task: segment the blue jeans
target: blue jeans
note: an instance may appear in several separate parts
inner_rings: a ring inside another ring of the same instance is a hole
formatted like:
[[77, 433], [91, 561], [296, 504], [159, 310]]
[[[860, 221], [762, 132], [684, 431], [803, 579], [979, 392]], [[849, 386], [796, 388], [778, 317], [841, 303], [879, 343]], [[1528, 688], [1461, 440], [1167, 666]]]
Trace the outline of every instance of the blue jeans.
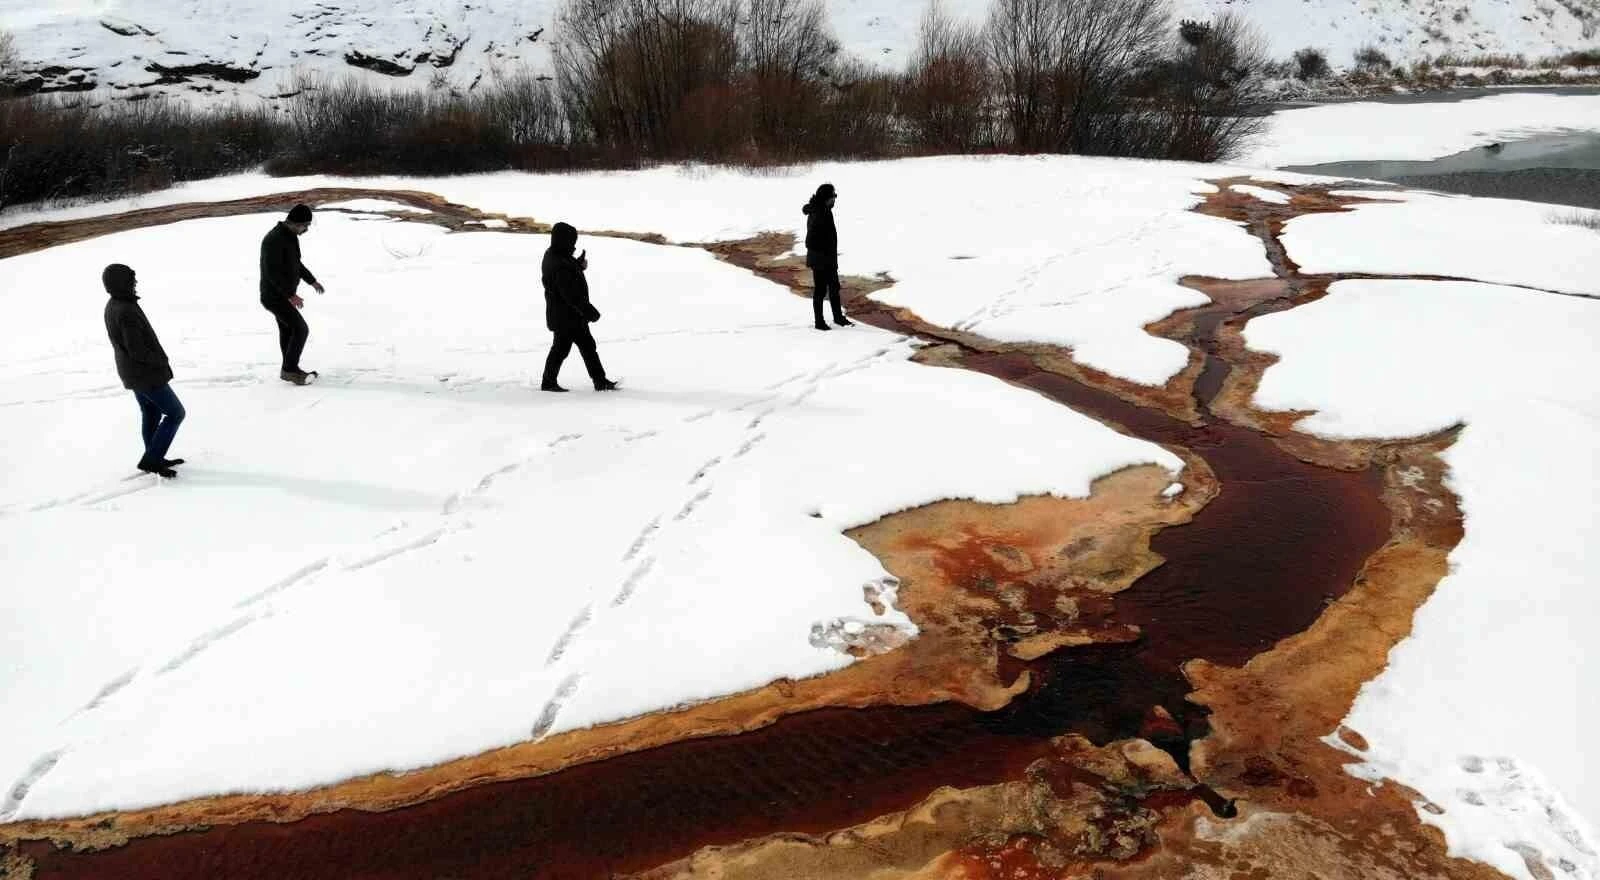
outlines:
[[144, 443], [146, 460], [159, 461], [165, 459], [179, 427], [186, 416], [186, 412], [181, 402], [168, 384], [155, 389], [134, 392], [140, 408], [142, 417], [142, 435]]

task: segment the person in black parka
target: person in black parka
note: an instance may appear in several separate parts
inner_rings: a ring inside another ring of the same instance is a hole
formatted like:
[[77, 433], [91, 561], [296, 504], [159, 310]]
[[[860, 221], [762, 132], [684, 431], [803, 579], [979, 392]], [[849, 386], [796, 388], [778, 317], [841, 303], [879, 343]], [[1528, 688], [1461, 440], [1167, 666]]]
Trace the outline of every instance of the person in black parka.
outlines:
[[616, 383], [608, 379], [598, 355], [596, 342], [588, 325], [601, 319], [600, 312], [591, 304], [585, 272], [587, 268], [586, 252], [576, 255], [577, 230], [569, 224], [559, 221], [552, 229], [550, 245], [542, 258], [541, 275], [546, 307], [547, 328], [553, 333], [552, 345], [545, 364], [541, 385], [542, 391], [565, 392], [557, 381], [562, 364], [576, 343], [589, 375], [597, 391], [615, 390]]
[[176, 477], [175, 467], [183, 463], [183, 459], [167, 459], [166, 455], [187, 412], [170, 386], [173, 375], [168, 358], [138, 301], [135, 271], [123, 264], [111, 264], [103, 270], [102, 281], [109, 298], [104, 310], [104, 323], [114, 354], [116, 370], [124, 386], [134, 393], [141, 412], [144, 452], [137, 466], [139, 470], [166, 478]]
[[304, 300], [296, 294], [301, 281], [308, 283], [320, 294], [326, 291], [302, 261], [298, 238], [309, 230], [312, 220], [312, 211], [307, 205], [294, 206], [284, 221], [278, 223], [262, 240], [260, 251], [260, 299], [262, 306], [274, 316], [278, 326], [282, 360], [280, 379], [299, 385], [306, 385], [314, 374], [301, 369], [299, 361], [309, 336], [308, 325], [298, 311], [304, 307]]
[[806, 247], [806, 264], [812, 269], [814, 282], [813, 305], [815, 328], [824, 331], [831, 330], [823, 318], [823, 302], [825, 298], [831, 303], [833, 322], [842, 327], [854, 325], [844, 314], [840, 301], [841, 287], [838, 270], [838, 243], [833, 211], [837, 196], [835, 188], [831, 183], [823, 183], [801, 210], [807, 216]]

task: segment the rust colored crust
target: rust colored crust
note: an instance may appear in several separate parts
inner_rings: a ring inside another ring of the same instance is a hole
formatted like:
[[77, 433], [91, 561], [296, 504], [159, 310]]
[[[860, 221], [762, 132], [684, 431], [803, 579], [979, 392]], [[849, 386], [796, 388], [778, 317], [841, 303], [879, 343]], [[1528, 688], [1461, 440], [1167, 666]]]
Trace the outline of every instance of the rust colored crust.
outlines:
[[[1096, 600], [1127, 586], [1160, 561], [1148, 549], [1149, 536], [1166, 525], [1187, 521], [1216, 491], [1203, 466], [1196, 461], [1187, 477], [1191, 489], [1174, 502], [1159, 497], [1171, 479], [1164, 469], [1148, 466], [1127, 469], [1098, 480], [1089, 499], [1030, 497], [1001, 507], [954, 500], [907, 511], [850, 533], [901, 580], [898, 603], [923, 631], [919, 638], [830, 675], [797, 681], [784, 680], [724, 699], [510, 747], [408, 773], [374, 775], [303, 793], [216, 797], [145, 810], [0, 826], [0, 843], [44, 839], [84, 849], [118, 845], [133, 837], [256, 820], [289, 822], [313, 813], [345, 808], [387, 810], [489, 782], [539, 775], [577, 764], [690, 738], [741, 733], [767, 725], [785, 715], [821, 708], [959, 702], [981, 709], [998, 709], [1028, 685], [1001, 661], [1007, 648], [1034, 656], [1042, 640], [1073, 644], [1127, 640], [1133, 634], [1106, 621]], [[998, 581], [1026, 584], [1026, 588], [1003, 593], [993, 588]]]
[[[1190, 748], [1193, 780], [1236, 800], [1237, 817], [1224, 819], [1193, 798], [1145, 799], [1161, 818], [1124, 837], [1136, 845], [1120, 849], [1070, 836], [1086, 816], [1118, 816], [1111, 788], [1101, 786], [1102, 799], [1088, 802], [1034, 785], [1038, 764], [1023, 781], [963, 792], [941, 791], [913, 810], [822, 838], [779, 837], [701, 853], [647, 875], [652, 879], [731, 877], [1000, 878], [1198, 878], [1231, 880], [1302, 877], [1397, 880], [1501, 877], [1486, 865], [1449, 858], [1441, 834], [1417, 819], [1418, 795], [1392, 782], [1372, 787], [1344, 770], [1355, 758], [1323, 741], [1331, 730], [1354, 752], [1368, 748], [1359, 733], [1340, 726], [1363, 683], [1375, 678], [1446, 570], [1446, 558], [1463, 535], [1458, 500], [1444, 485], [1445, 467], [1440, 456], [1457, 432], [1408, 442], [1326, 441], [1293, 430], [1302, 413], [1262, 412], [1249, 403], [1263, 372], [1276, 358], [1246, 350], [1239, 332], [1251, 317], [1314, 301], [1336, 277], [1305, 277], [1289, 259], [1276, 238], [1286, 220], [1303, 213], [1342, 210], [1359, 200], [1330, 197], [1324, 189], [1249, 182], [1293, 193], [1290, 206], [1273, 206], [1227, 189], [1228, 179], [1199, 210], [1243, 222], [1265, 241], [1278, 278], [1237, 282], [1192, 278], [1184, 282], [1211, 295], [1215, 303], [1150, 324], [1150, 332], [1209, 349], [1230, 366], [1220, 392], [1208, 407], [1213, 415], [1262, 431], [1301, 460], [1342, 469], [1381, 467], [1385, 481], [1384, 501], [1393, 514], [1391, 540], [1369, 559], [1351, 589], [1302, 633], [1286, 639], [1237, 670], [1196, 660], [1185, 667], [1195, 702], [1211, 709], [1211, 733]], [[1057, 767], [1082, 770], [1090, 754], [1067, 748], [1051, 759]], [[1075, 843], [1063, 851], [1063, 832]]]
[[[842, 295], [849, 300], [850, 311], [881, 310], [893, 313], [897, 320], [922, 338], [956, 344], [970, 351], [986, 353], [1025, 353], [1041, 368], [1108, 392], [1127, 402], [1162, 412], [1182, 421], [1197, 424], [1200, 418], [1190, 389], [1202, 366], [1199, 354], [1192, 354], [1185, 369], [1163, 386], [1146, 386], [1084, 366], [1071, 359], [1070, 349], [1040, 344], [1002, 343], [977, 335], [930, 324], [908, 309], [893, 308], [867, 299], [868, 295], [893, 284], [886, 275], [875, 278], [842, 277]], [[795, 237], [785, 233], [768, 233], [749, 239], [700, 245], [723, 260], [809, 296], [813, 285], [810, 273], [799, 257], [787, 256], [795, 247]]]
[[[375, 199], [409, 205], [425, 213], [374, 211], [347, 212], [342, 209], [327, 209], [343, 213], [376, 214], [410, 222], [425, 222], [458, 232], [547, 233], [550, 225], [529, 218], [486, 212], [422, 191], [376, 189], [356, 187], [325, 187], [216, 202], [192, 202], [127, 211], [84, 219], [27, 224], [0, 231], [0, 259], [7, 258], [114, 233], [193, 220], [286, 210], [300, 202], [314, 206], [357, 199]], [[586, 235], [665, 243], [661, 235], [608, 231], [586, 231]], [[482, 225], [489, 220], [505, 222], [504, 228], [492, 228]]]
[[[1091, 867], [1098, 858], [1126, 857], [1155, 842], [1161, 801], [1189, 802], [1192, 783], [1165, 753], [1140, 740], [1121, 741], [1098, 749], [1081, 737], [1071, 736], [1053, 741], [1050, 755], [1031, 764], [1021, 780], [967, 790], [940, 789], [914, 808], [824, 836], [781, 835], [728, 847], [708, 848], [690, 857], [639, 875], [644, 880], [692, 880], [735, 877], [759, 880], [856, 877], [877, 880], [974, 875], [1004, 877], [1065, 876]], [[1048, 866], [1050, 874], [1018, 873], [1032, 866]]]

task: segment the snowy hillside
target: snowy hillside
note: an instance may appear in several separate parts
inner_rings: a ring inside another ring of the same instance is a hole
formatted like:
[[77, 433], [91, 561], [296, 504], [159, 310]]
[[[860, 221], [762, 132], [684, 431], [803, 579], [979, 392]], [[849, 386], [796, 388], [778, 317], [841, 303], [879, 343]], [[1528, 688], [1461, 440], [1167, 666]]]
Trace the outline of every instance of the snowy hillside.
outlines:
[[[49, 90], [104, 89], [115, 95], [150, 90], [191, 94], [275, 96], [290, 90], [296, 71], [359, 75], [372, 82], [424, 87], [437, 78], [467, 88], [492, 79], [496, 72], [548, 71], [556, 0], [530, 0], [513, 4], [480, 4], [449, 0], [323, 0], [310, 6], [245, 0], [0, 0], [0, 27], [16, 36], [25, 84]], [[1225, 9], [1242, 13], [1266, 34], [1274, 55], [1285, 57], [1305, 45], [1323, 48], [1335, 65], [1348, 64], [1354, 50], [1371, 43], [1398, 61], [1424, 54], [1510, 52], [1538, 57], [1597, 45], [1600, 0], [1485, 0], [1394, 2], [1390, 0], [1175, 0], [1179, 18], [1209, 19]], [[847, 52], [885, 67], [899, 68], [910, 54], [925, 0], [826, 0], [834, 28]], [[947, 9], [960, 17], [982, 19], [988, 0], [948, 0]]]
[[1174, 0], [1181, 17], [1205, 20], [1227, 10], [1242, 15], [1263, 34], [1274, 57], [1285, 58], [1304, 46], [1322, 49], [1334, 66], [1350, 66], [1355, 51], [1373, 45], [1395, 62], [1440, 55], [1522, 54], [1534, 59], [1585, 48], [1600, 48], [1600, 3], [1595, 0], [1288, 0]]

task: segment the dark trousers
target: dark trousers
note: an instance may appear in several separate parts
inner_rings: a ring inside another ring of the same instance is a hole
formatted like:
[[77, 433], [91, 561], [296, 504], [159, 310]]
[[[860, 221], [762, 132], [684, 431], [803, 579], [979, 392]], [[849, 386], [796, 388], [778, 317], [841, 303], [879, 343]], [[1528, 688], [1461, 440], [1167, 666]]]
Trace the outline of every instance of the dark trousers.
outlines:
[[560, 370], [573, 345], [577, 345], [591, 380], [597, 383], [605, 381], [606, 375], [598, 354], [596, 341], [586, 324], [553, 331], [554, 335], [552, 345], [546, 360], [542, 381], [544, 387], [556, 386]]
[[826, 297], [831, 304], [833, 316], [836, 321], [842, 320], [844, 316], [841, 305], [841, 285], [837, 266], [812, 266], [814, 284], [813, 303], [815, 321], [820, 324], [824, 322], [823, 311], [823, 302]]
[[301, 370], [299, 361], [308, 339], [310, 329], [297, 308], [287, 300], [262, 301], [262, 306], [272, 313], [278, 325], [280, 348], [282, 355], [282, 370], [290, 372], [297, 372]]
[[165, 459], [177, 432], [186, 415], [184, 406], [168, 384], [155, 389], [134, 392], [141, 411], [142, 420], [141, 431], [145, 448], [144, 459], [155, 462]]

